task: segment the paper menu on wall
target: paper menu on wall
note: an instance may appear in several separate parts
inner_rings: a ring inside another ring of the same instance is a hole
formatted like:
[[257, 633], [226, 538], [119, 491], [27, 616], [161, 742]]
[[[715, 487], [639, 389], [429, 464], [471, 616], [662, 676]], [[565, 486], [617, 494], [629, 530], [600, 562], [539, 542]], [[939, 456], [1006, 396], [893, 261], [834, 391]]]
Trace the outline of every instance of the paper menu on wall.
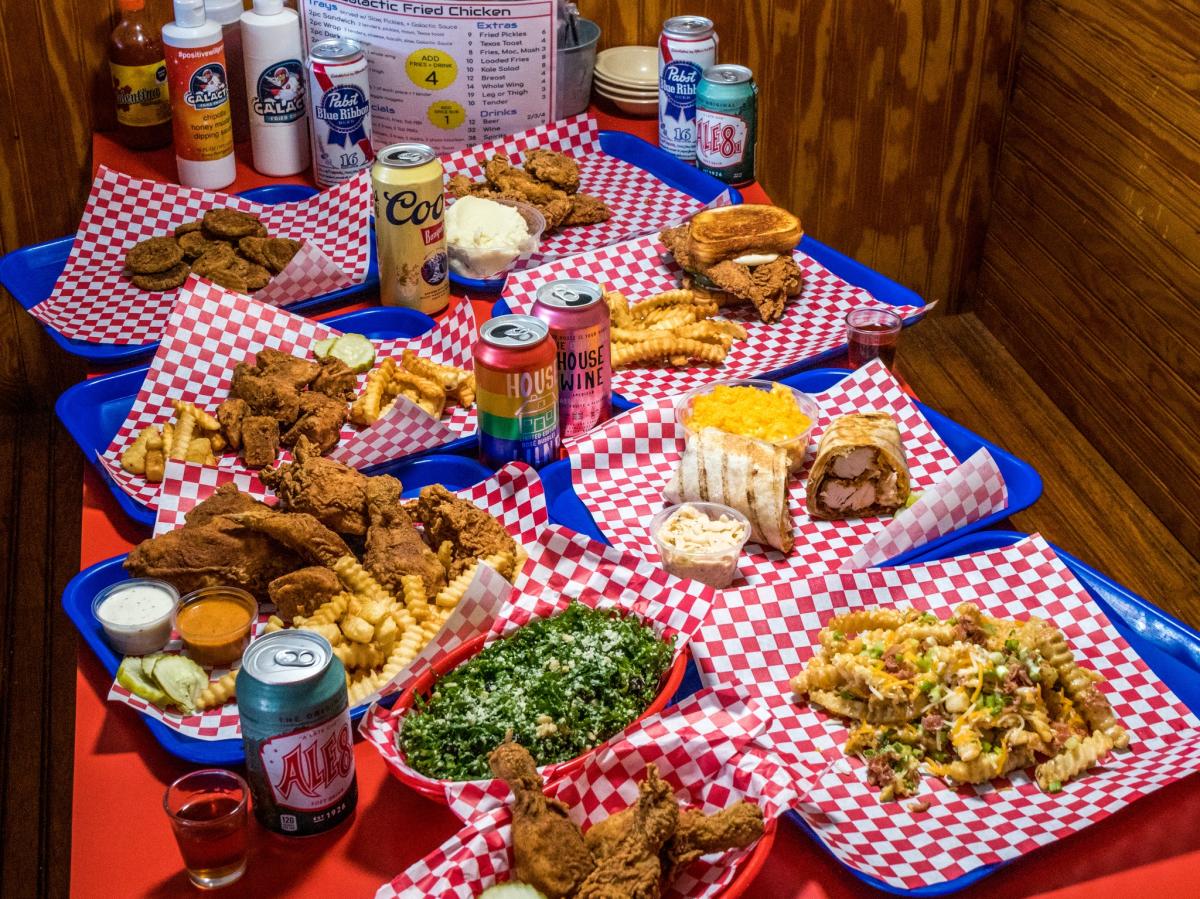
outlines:
[[442, 153], [539, 126], [553, 118], [556, 53], [556, 0], [512, 0], [508, 2], [402, 2], [398, 0], [299, 0], [307, 48], [328, 38], [349, 38], [363, 43], [369, 62], [373, 142], [376, 149], [398, 141], [421, 141]]

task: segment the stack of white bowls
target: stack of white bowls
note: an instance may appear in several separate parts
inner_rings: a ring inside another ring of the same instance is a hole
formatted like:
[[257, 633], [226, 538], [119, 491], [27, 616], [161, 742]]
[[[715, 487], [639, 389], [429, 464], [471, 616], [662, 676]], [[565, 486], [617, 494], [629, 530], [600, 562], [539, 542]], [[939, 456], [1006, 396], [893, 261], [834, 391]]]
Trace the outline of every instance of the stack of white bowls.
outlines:
[[607, 49], [599, 53], [596, 58], [593, 79], [593, 89], [597, 95], [615, 104], [617, 108], [629, 115], [647, 117], [656, 115], [658, 110], [658, 49], [652, 46], [626, 46]]

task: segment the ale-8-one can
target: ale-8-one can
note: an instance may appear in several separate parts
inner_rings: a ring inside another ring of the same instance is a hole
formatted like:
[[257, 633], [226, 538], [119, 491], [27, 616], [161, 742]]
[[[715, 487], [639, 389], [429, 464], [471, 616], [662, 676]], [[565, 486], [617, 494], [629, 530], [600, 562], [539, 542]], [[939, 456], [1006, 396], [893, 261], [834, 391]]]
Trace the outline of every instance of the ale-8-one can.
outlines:
[[312, 140], [313, 177], [319, 186], [326, 187], [346, 181], [371, 164], [374, 155], [371, 142], [371, 119], [367, 61], [360, 44], [349, 39], [329, 39], [312, 45], [307, 63], [309, 118]]
[[375, 217], [381, 300], [384, 305], [407, 306], [428, 314], [439, 312], [447, 306], [449, 299], [448, 260], [443, 216], [444, 208], [443, 167], [430, 146], [416, 143], [401, 143], [388, 146], [379, 152], [372, 170], [375, 204]]
[[549, 326], [538, 318], [527, 315], [502, 315], [483, 323], [474, 351], [474, 367], [477, 389], [476, 400], [481, 459], [496, 468], [509, 461], [520, 460], [537, 468], [556, 460], [559, 454], [558, 393], [555, 344], [549, 335]]
[[265, 828], [281, 834], [303, 836], [327, 831], [352, 815], [358, 799], [351, 724], [349, 715], [345, 671], [324, 637], [307, 631], [284, 630], [262, 636], [248, 646], [235, 682], [247, 770], [256, 815]]
[[677, 158], [690, 163], [696, 159], [696, 137], [695, 128], [696, 94], [704, 70], [715, 64], [718, 40], [711, 20], [702, 16], [686, 15], [670, 18], [665, 22], [659, 40], [658, 68], [659, 72], [659, 146]]
[[723, 64], [710, 67], [704, 72], [697, 96], [696, 126], [697, 136], [697, 168], [730, 185], [744, 185], [754, 180], [756, 160], [757, 105], [757, 88], [750, 69], [742, 65]]
[[611, 373], [609, 313], [600, 286], [582, 279], [564, 279], [546, 283], [537, 290], [532, 314], [547, 323], [557, 351], [559, 430], [562, 438], [583, 434], [609, 417], [611, 402]]

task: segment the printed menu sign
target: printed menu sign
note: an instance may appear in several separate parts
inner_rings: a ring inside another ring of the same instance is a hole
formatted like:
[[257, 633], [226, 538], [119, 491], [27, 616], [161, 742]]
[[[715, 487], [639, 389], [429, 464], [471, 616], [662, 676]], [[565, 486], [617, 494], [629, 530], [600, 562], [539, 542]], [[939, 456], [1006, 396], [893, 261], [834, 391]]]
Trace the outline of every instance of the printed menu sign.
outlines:
[[306, 46], [331, 38], [351, 38], [363, 44], [369, 61], [373, 145], [377, 148], [399, 141], [421, 141], [442, 153], [546, 124], [553, 116], [556, 46], [556, 0], [515, 0], [498, 3], [401, 2], [397, 0], [300, 0]]

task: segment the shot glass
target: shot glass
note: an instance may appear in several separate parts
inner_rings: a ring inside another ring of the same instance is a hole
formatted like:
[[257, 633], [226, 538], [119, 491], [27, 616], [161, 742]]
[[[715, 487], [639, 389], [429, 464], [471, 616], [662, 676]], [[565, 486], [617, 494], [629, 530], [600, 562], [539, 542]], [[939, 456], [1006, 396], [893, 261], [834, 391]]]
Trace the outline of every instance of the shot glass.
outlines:
[[241, 877], [246, 868], [248, 843], [248, 817], [247, 812], [249, 789], [245, 781], [235, 773], [221, 769], [202, 769], [181, 776], [168, 787], [164, 797], [164, 808], [169, 818], [188, 874], [193, 884], [202, 889], [212, 889], [233, 883]]
[[861, 308], [850, 311], [846, 316], [849, 366], [856, 370], [877, 357], [890, 369], [894, 370], [896, 350], [903, 322], [900, 316], [887, 310], [868, 308]]

